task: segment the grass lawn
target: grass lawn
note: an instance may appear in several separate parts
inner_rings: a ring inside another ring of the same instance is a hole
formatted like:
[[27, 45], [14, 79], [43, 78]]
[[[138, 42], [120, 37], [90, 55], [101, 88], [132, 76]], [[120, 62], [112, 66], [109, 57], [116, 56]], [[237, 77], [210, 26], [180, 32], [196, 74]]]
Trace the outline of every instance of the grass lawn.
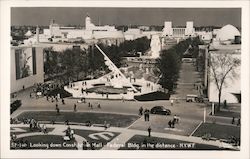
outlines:
[[105, 96], [106, 93], [113, 94], [123, 94], [127, 92], [127, 88], [116, 88], [109, 86], [105, 86], [105, 85], [103, 86], [96, 86], [92, 88], [90, 88], [86, 91], [90, 93], [91, 93], [93, 92], [101, 94], [104, 93]]
[[169, 100], [170, 96], [169, 94], [161, 92], [151, 92], [153, 93], [144, 94], [139, 96], [135, 96], [134, 98], [139, 101], [147, 101], [162, 100]]
[[219, 139], [228, 139], [229, 137], [234, 136], [238, 138], [240, 138], [240, 127], [236, 126], [224, 125], [209, 123], [202, 123], [198, 129], [197, 129], [193, 135], [193, 136], [202, 137], [203, 135], [208, 133], [212, 135], [210, 136]]
[[[62, 136], [54, 135], [38, 135], [34, 136], [30, 136], [17, 139], [17, 144], [11, 144], [11, 149], [60, 149], [67, 150], [77, 149], [75, 142], [75, 140], [65, 142]], [[66, 143], [68, 145], [66, 145], [62, 143]]]
[[215, 112], [215, 116], [231, 117], [240, 118], [241, 114], [242, 113], [237, 112], [225, 111], [218, 111], [220, 112]]
[[100, 113], [80, 112], [60, 112], [60, 116], [54, 111], [26, 111], [28, 112], [24, 112], [17, 117], [17, 118], [21, 119], [23, 118], [27, 118], [31, 119], [32, 118], [38, 121], [47, 121], [64, 122], [67, 120], [70, 122], [84, 123], [88, 121], [89, 121], [93, 124], [104, 124], [104, 120], [105, 121], [111, 126], [116, 127], [126, 127], [133, 123], [133, 122], [139, 118], [139, 116], [135, 115], [128, 115], [116, 114]]
[[[222, 150], [224, 149], [216, 146], [201, 144], [192, 143], [184, 141], [178, 140], [161, 138], [155, 137], [151, 137], [139, 135], [136, 135], [134, 136], [126, 142], [125, 147], [121, 147], [120, 150], [163, 150]], [[132, 145], [136, 145], [139, 147], [134, 146]]]
[[[27, 132], [15, 132], [16, 135], [27, 133], [38, 132], [40, 131], [37, 129], [31, 131], [29, 127], [16, 127], [19, 128], [26, 131]], [[47, 132], [50, 132], [54, 130], [54, 128], [47, 128]], [[12, 128], [11, 128], [10, 130], [16, 130]], [[11, 134], [13, 133], [12, 131]]]
[[[121, 133], [113, 132], [106, 131], [104, 132], [108, 132], [104, 135], [110, 139], [106, 140], [103, 138], [99, 136], [95, 136], [99, 139], [94, 139], [89, 137], [90, 134], [101, 133], [105, 131], [98, 131], [84, 130], [74, 129], [75, 134], [76, 134], [83, 137], [88, 141], [90, 145], [91, 145], [93, 146], [89, 146], [88, 149], [97, 150], [101, 149], [101, 148], [113, 139]], [[113, 136], [111, 135], [109, 134], [113, 134]]]

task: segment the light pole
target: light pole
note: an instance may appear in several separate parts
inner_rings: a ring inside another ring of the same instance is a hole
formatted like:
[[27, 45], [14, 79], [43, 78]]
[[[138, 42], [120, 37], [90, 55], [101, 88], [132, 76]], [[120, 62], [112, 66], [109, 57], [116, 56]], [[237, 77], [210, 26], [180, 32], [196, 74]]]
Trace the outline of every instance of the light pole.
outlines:
[[212, 104], [212, 115], [214, 115], [214, 101]]
[[204, 104], [204, 116], [203, 121], [205, 124], [206, 120], [206, 106]]

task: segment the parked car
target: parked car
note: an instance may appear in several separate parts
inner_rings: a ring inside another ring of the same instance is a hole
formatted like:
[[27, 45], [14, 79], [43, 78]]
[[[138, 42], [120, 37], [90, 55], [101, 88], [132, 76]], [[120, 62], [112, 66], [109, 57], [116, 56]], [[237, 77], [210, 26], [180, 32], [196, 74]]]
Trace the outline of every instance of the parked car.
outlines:
[[203, 103], [204, 101], [203, 97], [201, 96], [191, 94], [187, 94], [189, 95], [186, 95], [186, 102], [196, 102]]
[[171, 115], [171, 111], [168, 109], [167, 109], [163, 106], [154, 106], [151, 110], [151, 114], [155, 114], [166, 115]]
[[189, 95], [186, 95], [186, 102], [196, 102], [198, 97], [198, 95], [191, 94], [187, 94]]

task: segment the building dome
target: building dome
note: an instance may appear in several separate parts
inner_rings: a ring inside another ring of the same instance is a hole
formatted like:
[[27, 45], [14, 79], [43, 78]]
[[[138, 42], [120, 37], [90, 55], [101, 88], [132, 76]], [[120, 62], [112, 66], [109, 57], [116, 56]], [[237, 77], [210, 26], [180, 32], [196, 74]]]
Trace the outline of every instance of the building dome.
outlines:
[[239, 30], [235, 27], [229, 24], [221, 28], [218, 32], [217, 37], [216, 35], [216, 40], [223, 41], [235, 39], [235, 36], [240, 36], [240, 34]]

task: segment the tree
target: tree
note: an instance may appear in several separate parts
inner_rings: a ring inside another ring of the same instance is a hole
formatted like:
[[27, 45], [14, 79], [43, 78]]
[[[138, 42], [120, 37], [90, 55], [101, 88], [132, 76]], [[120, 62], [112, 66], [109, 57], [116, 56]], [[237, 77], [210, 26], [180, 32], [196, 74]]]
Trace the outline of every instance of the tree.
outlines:
[[227, 83], [226, 84], [226, 79], [230, 79], [229, 78], [233, 79], [237, 77], [236, 68], [241, 65], [239, 64], [241, 63], [240, 58], [239, 58], [235, 56], [230, 53], [219, 53], [215, 54], [210, 54], [210, 59], [209, 63], [210, 67], [210, 73], [218, 91], [218, 106], [216, 109], [216, 111], [220, 111], [221, 102], [221, 98], [223, 87], [225, 87]]
[[46, 59], [44, 63], [44, 70], [45, 74], [49, 76], [49, 77], [53, 75], [58, 73], [59, 68], [58, 63], [58, 52], [55, 51], [51, 48], [46, 48], [44, 51], [44, 55]]
[[164, 88], [168, 89], [170, 91], [174, 90], [173, 89], [173, 87], [178, 78], [179, 71], [180, 65], [178, 61], [178, 57], [176, 53], [168, 50], [163, 50], [160, 57], [160, 60], [158, 60], [158, 67], [160, 70], [160, 71], [162, 74], [160, 81], [160, 83], [163, 87]]
[[61, 59], [63, 59], [62, 61], [62, 65], [65, 69], [66, 71], [66, 75], [70, 78], [78, 80], [79, 79], [79, 75], [83, 70], [85, 73], [86, 69], [86, 54], [83, 50], [75, 48], [71, 49], [67, 49], [62, 52]]

